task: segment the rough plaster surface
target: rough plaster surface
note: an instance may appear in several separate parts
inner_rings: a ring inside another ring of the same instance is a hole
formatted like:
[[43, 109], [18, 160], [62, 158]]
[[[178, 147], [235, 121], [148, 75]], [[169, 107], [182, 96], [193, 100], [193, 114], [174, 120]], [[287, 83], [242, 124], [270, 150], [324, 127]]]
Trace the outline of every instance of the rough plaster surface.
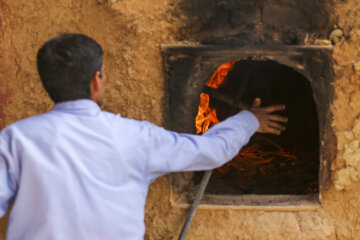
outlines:
[[[153, 0], [62, 0], [58, 1], [42, 0], [0, 0], [0, 124], [1, 128], [19, 119], [46, 111], [52, 108], [52, 103], [40, 84], [35, 68], [35, 59], [36, 51], [44, 41], [61, 33], [68, 32], [84, 33], [96, 39], [105, 49], [106, 72], [108, 79], [104, 109], [137, 119], [146, 119], [158, 124], [163, 124], [162, 114], [166, 108], [164, 97], [164, 79], [159, 44], [191, 40], [201, 40], [200, 25], [213, 21], [213, 13], [196, 14], [190, 19], [189, 12], [185, 15], [180, 12], [190, 5], [187, 1]], [[338, 32], [331, 34], [334, 45], [335, 99], [332, 105], [334, 127], [338, 140], [338, 155], [332, 165], [333, 177], [333, 187], [321, 194], [322, 205], [317, 211], [298, 211], [292, 212], [248, 210], [200, 210], [195, 217], [188, 239], [315, 239], [360, 239], [360, 168], [359, 164], [360, 118], [360, 26], [357, 21], [360, 17], [360, 3], [355, 0], [331, 0], [329, 6], [330, 19], [335, 19], [333, 29], [342, 29], [343, 36]], [[164, 177], [157, 180], [150, 188], [146, 210], [146, 239], [176, 239], [186, 216], [186, 211], [170, 205], [169, 198], [171, 188], [169, 178]], [[293, 10], [293, 3], [302, 1], [273, 0], [282, 6], [283, 15]], [[7, 218], [2, 218], [0, 226], [0, 239], [4, 239]], [[262, 32], [265, 23], [259, 23], [253, 28], [257, 31]], [[218, 5], [226, 1], [213, 1], [207, 6], [210, 10], [214, 8], [214, 2]], [[315, 14], [305, 26], [316, 23]], [[256, 7], [252, 13], [256, 18], [261, 19]], [[304, 43], [309, 42], [306, 33], [303, 38]], [[325, 26], [320, 18], [319, 28]], [[224, 5], [224, 12], [231, 5]], [[211, 34], [219, 34], [216, 28]], [[318, 41], [324, 44], [331, 41]], [[251, 19], [247, 19], [247, 23], [252, 23]], [[216, 16], [223, 16], [220, 11]]]

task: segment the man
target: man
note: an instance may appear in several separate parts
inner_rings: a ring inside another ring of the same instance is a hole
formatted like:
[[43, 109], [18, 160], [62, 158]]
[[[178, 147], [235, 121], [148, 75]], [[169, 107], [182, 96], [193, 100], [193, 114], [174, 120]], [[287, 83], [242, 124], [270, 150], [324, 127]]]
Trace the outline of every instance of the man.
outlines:
[[46, 90], [57, 105], [49, 112], [19, 121], [2, 130], [0, 134], [0, 216], [4, 215], [12, 199], [14, 199], [7, 234], [9, 240], [31, 239], [42, 240], [87, 239], [142, 239], [144, 234], [144, 207], [149, 184], [156, 178], [169, 172], [203, 170], [216, 168], [234, 157], [256, 130], [278, 134], [285, 128], [277, 122], [287, 122], [286, 118], [270, 114], [274, 111], [282, 110], [284, 106], [259, 107], [260, 103], [257, 99], [255, 105], [250, 111], [243, 111], [215, 126], [202, 136], [177, 133], [165, 130], [145, 121], [137, 121], [123, 118], [119, 115], [101, 111], [99, 107], [102, 103], [106, 76], [104, 70], [102, 47], [92, 39], [80, 34], [66, 34], [52, 39], [44, 44], [37, 54], [37, 64], [40, 78]]

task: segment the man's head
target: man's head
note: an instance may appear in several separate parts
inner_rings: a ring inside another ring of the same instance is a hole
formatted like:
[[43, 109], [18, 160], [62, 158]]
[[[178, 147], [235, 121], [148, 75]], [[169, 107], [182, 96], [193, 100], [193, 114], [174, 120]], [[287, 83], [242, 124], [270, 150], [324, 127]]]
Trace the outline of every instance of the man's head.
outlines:
[[[91, 84], [94, 78], [101, 79], [103, 74], [102, 70], [103, 64], [103, 51], [100, 45], [94, 40], [84, 35], [78, 34], [64, 34], [48, 41], [39, 49], [37, 57], [37, 65], [40, 78], [47, 92], [55, 103], [80, 99], [93, 99], [92, 94], [92, 89]], [[102, 101], [102, 95], [95, 99], [95, 101], [100, 105]]]

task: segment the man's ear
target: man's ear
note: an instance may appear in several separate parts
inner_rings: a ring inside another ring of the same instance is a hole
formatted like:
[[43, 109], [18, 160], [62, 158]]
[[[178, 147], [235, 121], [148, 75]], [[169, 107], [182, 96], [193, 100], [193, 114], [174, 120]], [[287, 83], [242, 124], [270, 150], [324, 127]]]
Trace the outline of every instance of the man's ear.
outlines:
[[102, 85], [100, 75], [101, 74], [100, 71], [97, 71], [94, 75], [92, 79], [91, 78], [90, 88], [90, 92], [92, 96], [95, 95], [97, 95], [97, 92], [101, 91], [101, 83]]
[[100, 75], [101, 75], [100, 71], [97, 71], [94, 75], [91, 81], [91, 85], [90, 86], [91, 90], [95, 92], [100, 90], [101, 86], [101, 79]]

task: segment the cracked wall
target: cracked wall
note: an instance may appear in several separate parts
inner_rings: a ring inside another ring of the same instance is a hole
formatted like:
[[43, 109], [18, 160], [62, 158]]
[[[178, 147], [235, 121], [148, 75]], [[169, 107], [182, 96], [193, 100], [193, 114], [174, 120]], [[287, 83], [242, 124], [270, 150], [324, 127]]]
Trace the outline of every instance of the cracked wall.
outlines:
[[[332, 105], [333, 125], [338, 141], [338, 154], [332, 165], [332, 183], [330, 188], [321, 194], [321, 206], [317, 209], [309, 211], [222, 209], [200, 209], [196, 215], [188, 239], [317, 239], [360, 239], [360, 202], [359, 198], [360, 184], [359, 148], [360, 136], [360, 50], [359, 46], [360, 34], [360, 3], [355, 0], [340, 0], [314, 1], [313, 5], [307, 5], [299, 0], [254, 0], [250, 6], [252, 10], [245, 13], [236, 6], [244, 1], [196, 1], [207, 5], [208, 12], [191, 1], [150, 0], [146, 1], [134, 0], [62, 0], [58, 1], [42, 0], [0, 0], [0, 78], [2, 87], [0, 91], [0, 128], [17, 120], [50, 110], [53, 105], [41, 85], [37, 75], [35, 58], [37, 50], [47, 39], [66, 32], [84, 33], [96, 39], [104, 48], [108, 80], [104, 109], [118, 113], [126, 117], [149, 120], [163, 126], [163, 113], [167, 106], [164, 97], [164, 76], [159, 44], [168, 43], [188, 42], [248, 44], [334, 44], [335, 99]], [[186, 216], [187, 210], [172, 205], [169, 200], [170, 190], [170, 177], [165, 175], [150, 186], [146, 210], [146, 239], [176, 239]], [[283, 25], [280, 17], [295, 16], [296, 21]], [[7, 217], [1, 220], [1, 239], [4, 239]], [[228, 25], [213, 25], [225, 18]], [[275, 29], [281, 29], [283, 34], [273, 34]], [[233, 23], [244, 22], [240, 27]], [[229, 21], [229, 10], [232, 15]]]

